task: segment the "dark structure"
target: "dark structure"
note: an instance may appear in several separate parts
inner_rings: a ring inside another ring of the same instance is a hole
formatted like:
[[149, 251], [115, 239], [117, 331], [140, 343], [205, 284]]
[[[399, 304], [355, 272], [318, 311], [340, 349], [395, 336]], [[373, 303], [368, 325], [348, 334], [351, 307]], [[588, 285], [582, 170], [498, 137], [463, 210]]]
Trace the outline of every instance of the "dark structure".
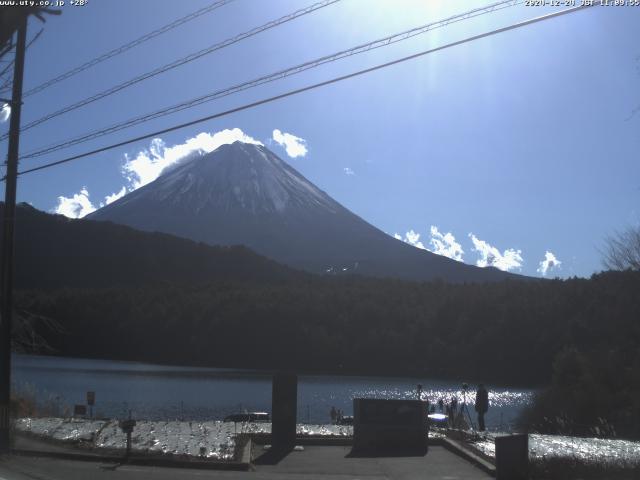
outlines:
[[280, 372], [273, 375], [272, 392], [272, 448], [282, 451], [291, 449], [295, 446], [296, 436], [297, 404], [297, 375], [286, 372]]
[[428, 446], [428, 423], [427, 419], [428, 403], [418, 400], [363, 399], [354, 399], [354, 434], [353, 449], [355, 453], [382, 453], [423, 454], [427, 452]]
[[529, 478], [528, 434], [515, 434], [513, 435], [500, 436], [495, 438], [496, 479], [499, 480], [525, 480]]

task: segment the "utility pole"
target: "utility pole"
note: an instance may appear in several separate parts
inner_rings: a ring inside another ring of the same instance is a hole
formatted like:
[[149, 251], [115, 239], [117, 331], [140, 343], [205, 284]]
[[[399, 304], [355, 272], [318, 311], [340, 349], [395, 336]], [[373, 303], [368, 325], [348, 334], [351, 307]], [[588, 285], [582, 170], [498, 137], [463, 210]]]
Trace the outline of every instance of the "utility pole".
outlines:
[[10, 401], [11, 379], [11, 354], [13, 270], [14, 236], [18, 163], [23, 74], [26, 45], [27, 13], [20, 17], [17, 33], [11, 106], [8, 152], [6, 165], [5, 200], [3, 219], [3, 234], [1, 264], [1, 276], [0, 343], [0, 454], [10, 452]]

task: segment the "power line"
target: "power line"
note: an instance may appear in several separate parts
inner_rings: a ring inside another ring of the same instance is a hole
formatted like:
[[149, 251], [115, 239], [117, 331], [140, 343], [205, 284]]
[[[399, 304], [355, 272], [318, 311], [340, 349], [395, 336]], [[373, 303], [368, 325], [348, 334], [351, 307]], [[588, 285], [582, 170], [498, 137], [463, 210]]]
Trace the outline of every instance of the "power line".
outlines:
[[508, 31], [595, 6], [588, 4], [551, 13], [504, 27], [453, 42], [371, 67], [294, 90], [211, 115], [136, 137], [87, 152], [25, 170], [17, 174], [22, 175], [46, 169], [136, 142], [194, 125], [269, 103], [291, 96], [349, 79], [411, 60], [436, 52]]
[[[63, 114], [79, 108], [116, 93], [124, 89], [195, 60], [218, 50], [222, 49], [265, 31], [338, 2], [342, 0], [323, 0], [312, 5], [289, 14], [260, 26], [254, 28], [182, 58], [143, 74], [89, 97], [28, 123], [22, 127], [21, 131], [25, 131]], [[0, 140], [6, 138], [6, 136], [1, 136]]]
[[[13, 66], [14, 62], [13, 60], [9, 61], [8, 61], [6, 66], [0, 71], [0, 77], [4, 76]], [[10, 86], [9, 88], [3, 86], [3, 87], [0, 91], [6, 90], [10, 90]]]
[[53, 85], [76, 75], [79, 73], [138, 46], [143, 43], [186, 23], [225, 5], [234, 0], [218, 0], [209, 5], [165, 25], [121, 46], [107, 52], [72, 69], [62, 74], [26, 91], [22, 97], [27, 97], [37, 93]]
[[6, 54], [13, 49], [15, 45], [12, 42], [12, 40], [9, 40], [9, 42], [1, 47], [0, 48], [0, 58], [1, 58]]
[[475, 9], [434, 22], [414, 28], [328, 55], [236, 85], [223, 89], [168, 107], [121, 122], [102, 129], [93, 131], [63, 142], [34, 150], [22, 156], [21, 159], [25, 159], [37, 157], [110, 134], [155, 119], [209, 102], [224, 97], [297, 74], [322, 65], [355, 55], [393, 44], [466, 19], [472, 18], [523, 3], [523, 0], [504, 0], [479, 8]]
[[[38, 32], [27, 44], [25, 50], [27, 51], [31, 46], [40, 36], [43, 32], [45, 28], [41, 28]], [[15, 58], [14, 60], [9, 61], [5, 67], [0, 72], [0, 78], [2, 77], [13, 67]], [[12, 89], [11, 84], [11, 79], [9, 79], [5, 82], [4, 82], [0, 88], [0, 92], [6, 91], [10, 91]]]

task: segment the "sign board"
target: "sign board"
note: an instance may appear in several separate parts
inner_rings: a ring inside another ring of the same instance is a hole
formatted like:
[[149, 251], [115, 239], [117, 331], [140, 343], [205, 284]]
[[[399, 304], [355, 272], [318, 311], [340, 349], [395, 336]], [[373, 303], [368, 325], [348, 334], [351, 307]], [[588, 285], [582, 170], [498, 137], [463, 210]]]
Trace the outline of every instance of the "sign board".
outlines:
[[87, 408], [86, 405], [74, 405], [74, 409], [73, 413], [74, 417], [77, 416], [86, 416], [87, 412]]
[[134, 430], [133, 429], [136, 424], [136, 420], [131, 419], [125, 420], [120, 421], [120, 427], [124, 433], [130, 433]]
[[88, 391], [86, 395], [87, 400], [87, 404], [92, 407], [95, 403], [95, 392], [93, 391]]
[[409, 452], [426, 451], [428, 439], [428, 423], [427, 419], [428, 403], [418, 400], [355, 399], [354, 400], [354, 450], [372, 450]]

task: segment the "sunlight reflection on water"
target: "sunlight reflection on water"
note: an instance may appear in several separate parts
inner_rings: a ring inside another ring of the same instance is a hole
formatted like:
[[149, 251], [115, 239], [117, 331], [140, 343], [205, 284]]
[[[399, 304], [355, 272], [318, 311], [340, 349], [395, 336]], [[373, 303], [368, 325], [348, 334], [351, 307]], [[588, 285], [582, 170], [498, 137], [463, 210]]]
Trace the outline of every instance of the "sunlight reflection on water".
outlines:
[[[87, 390], [96, 391], [95, 416], [109, 418], [123, 418], [131, 410], [136, 418], [148, 420], [185, 420], [200, 421], [219, 420], [230, 414], [245, 411], [271, 411], [271, 377], [263, 373], [223, 369], [166, 366], [114, 361], [16, 355], [13, 362], [14, 391], [23, 391], [35, 397], [41, 405], [49, 404], [49, 415], [62, 415], [65, 407], [85, 403]], [[422, 384], [424, 388], [422, 398], [436, 405], [440, 399], [447, 404], [454, 395], [460, 403], [466, 401], [470, 415], [475, 420], [473, 405], [475, 398], [475, 385], [465, 393], [461, 388], [462, 382], [409, 378], [338, 376], [300, 376], [298, 390], [298, 419], [299, 423], [320, 424], [332, 423], [329, 414], [332, 407], [342, 410], [345, 415], [352, 415], [353, 399], [359, 397], [401, 399], [416, 398], [416, 384]], [[490, 408], [486, 418], [487, 428], [494, 430], [511, 430], [521, 410], [532, 400], [533, 390], [489, 387]]]
[[[314, 388], [314, 382], [301, 383], [300, 388], [301, 395], [299, 402], [303, 408], [305, 404], [310, 404], [315, 412], [320, 412], [321, 416], [313, 416], [312, 421], [328, 421], [328, 410], [333, 406], [343, 409], [349, 415], [353, 398], [414, 399], [417, 395], [415, 385], [420, 382], [423, 386], [422, 399], [427, 400], [440, 412], [438, 404], [440, 400], [446, 405], [455, 397], [460, 405], [465, 403], [473, 422], [477, 422], [473, 406], [475, 401], [475, 390], [462, 390], [453, 382], [406, 379], [369, 379], [353, 378], [332, 384], [330, 388]], [[487, 428], [491, 430], [514, 430], [519, 413], [532, 402], [534, 390], [521, 390], [494, 388], [489, 391], [490, 407], [486, 417]], [[299, 412], [299, 419], [305, 420], [304, 409]]]

